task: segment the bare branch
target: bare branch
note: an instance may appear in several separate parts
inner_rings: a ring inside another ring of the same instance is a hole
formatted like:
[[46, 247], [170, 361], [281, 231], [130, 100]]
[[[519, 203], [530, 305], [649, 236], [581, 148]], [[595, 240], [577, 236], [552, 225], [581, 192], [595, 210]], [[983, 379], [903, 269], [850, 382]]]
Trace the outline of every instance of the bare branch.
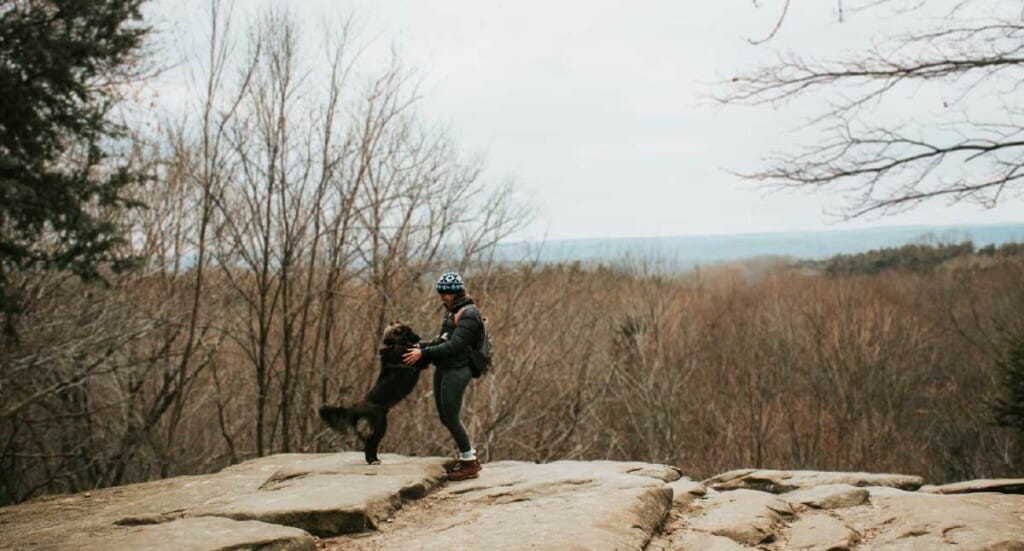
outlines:
[[[1013, 103], [1003, 99], [1007, 120], [992, 124], [974, 121], [966, 115], [969, 96], [1006, 98], [1024, 85], [1024, 26], [1015, 14], [968, 14], [972, 0], [955, 3], [939, 27], [889, 38], [883, 44], [838, 60], [808, 60], [794, 52], [779, 58], [778, 63], [735, 77], [723, 84], [716, 99], [724, 104], [778, 107], [817, 94], [827, 97], [828, 106], [809, 118], [805, 128], [824, 134], [825, 139], [795, 152], [772, 154], [763, 170], [738, 175], [767, 184], [770, 189], [786, 188], [827, 189], [841, 192], [846, 202], [839, 215], [846, 217], [895, 212], [937, 197], [946, 197], [950, 202], [973, 201], [989, 208], [1005, 196], [1006, 187], [1017, 185], [1024, 156], [1024, 143], [1018, 137], [1022, 122]], [[898, 97], [915, 95], [937, 89], [944, 97], [944, 111], [933, 121], [916, 123], [912, 136], [904, 128], [909, 122], [879, 118], [879, 109]], [[903, 8], [912, 10], [924, 4], [914, 3]], [[963, 111], [962, 120], [952, 118]]]

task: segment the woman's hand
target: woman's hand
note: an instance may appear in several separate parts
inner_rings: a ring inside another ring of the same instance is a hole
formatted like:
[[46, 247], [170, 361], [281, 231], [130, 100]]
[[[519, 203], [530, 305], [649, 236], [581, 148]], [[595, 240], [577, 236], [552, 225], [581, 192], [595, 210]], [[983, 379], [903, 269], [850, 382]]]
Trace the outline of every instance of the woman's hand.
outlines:
[[419, 347], [409, 349], [407, 353], [402, 356], [404, 363], [408, 365], [413, 365], [421, 359], [422, 355], [422, 351]]

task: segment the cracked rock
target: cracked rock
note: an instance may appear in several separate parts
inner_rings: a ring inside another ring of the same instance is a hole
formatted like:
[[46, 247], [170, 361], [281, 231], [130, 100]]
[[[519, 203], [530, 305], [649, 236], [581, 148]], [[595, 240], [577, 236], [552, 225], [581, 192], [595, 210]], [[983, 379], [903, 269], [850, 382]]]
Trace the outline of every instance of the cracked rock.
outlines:
[[785, 521], [793, 518], [794, 512], [790, 504], [774, 495], [759, 491], [742, 489], [721, 493], [705, 501], [703, 514], [689, 523], [692, 529], [727, 537], [739, 543], [750, 545], [769, 543], [776, 540], [779, 530]]
[[790, 471], [743, 469], [720, 474], [703, 482], [705, 486], [718, 490], [750, 489], [779, 494], [789, 492], [798, 489], [824, 485], [844, 484], [857, 487], [874, 486], [891, 487], [906, 490], [915, 490], [923, 484], [922, 477], [909, 475], [812, 471]]

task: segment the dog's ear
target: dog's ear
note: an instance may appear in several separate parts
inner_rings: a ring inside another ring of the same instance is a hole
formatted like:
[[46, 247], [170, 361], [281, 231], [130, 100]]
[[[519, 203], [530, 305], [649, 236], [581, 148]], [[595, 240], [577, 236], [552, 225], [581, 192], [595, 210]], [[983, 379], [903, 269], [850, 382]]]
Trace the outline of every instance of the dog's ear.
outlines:
[[404, 343], [415, 343], [419, 341], [418, 335], [408, 326], [404, 324], [402, 324], [396, 327], [396, 332]]
[[397, 331], [400, 327], [392, 323], [387, 326], [383, 331], [382, 340], [386, 343], [393, 339], [398, 335]]

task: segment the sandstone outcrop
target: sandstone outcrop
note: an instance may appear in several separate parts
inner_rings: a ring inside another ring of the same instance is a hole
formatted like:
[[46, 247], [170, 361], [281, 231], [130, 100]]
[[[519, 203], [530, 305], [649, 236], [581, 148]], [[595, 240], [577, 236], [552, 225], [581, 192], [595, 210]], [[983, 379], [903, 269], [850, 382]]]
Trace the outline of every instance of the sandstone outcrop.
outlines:
[[860, 488], [844, 484], [827, 484], [820, 486], [806, 488], [782, 495], [782, 497], [791, 503], [802, 505], [817, 509], [836, 509], [855, 506], [864, 504], [869, 499], [869, 491], [864, 488]]
[[338, 549], [545, 549], [555, 550], [642, 549], [672, 506], [673, 492], [668, 484], [681, 476], [676, 469], [666, 466], [630, 463], [562, 461], [546, 464], [537, 464], [507, 461], [487, 464], [480, 478], [448, 485], [432, 496], [429, 505], [402, 514], [370, 538], [337, 538]]
[[742, 469], [721, 474], [704, 481], [705, 486], [718, 490], [731, 490], [743, 488], [774, 493], [786, 493], [797, 489], [828, 485], [842, 484], [859, 487], [875, 486], [880, 487], [891, 487], [906, 490], [915, 490], [921, 487], [923, 481], [921, 477], [895, 474], [849, 473], [842, 472], [796, 471]]
[[794, 512], [790, 504], [773, 495], [753, 490], [740, 489], [734, 491], [719, 493], [710, 497], [702, 505], [704, 511], [689, 524], [694, 530], [727, 537], [739, 543], [753, 545], [775, 541], [779, 526], [794, 517]]
[[900, 550], [904, 549], [1024, 551], [1024, 495], [1019, 495], [1022, 480], [976, 481], [921, 488], [919, 477], [887, 474], [752, 470], [733, 471], [696, 483], [674, 467], [656, 464], [602, 461], [561, 461], [545, 464], [504, 461], [487, 463], [479, 478], [456, 483], [443, 482], [446, 459], [382, 455], [383, 465], [366, 466], [361, 453], [309, 455], [277, 455], [243, 463], [210, 475], [177, 478], [65, 496], [50, 496], [0, 510], [0, 548], [210, 550], [487, 549], [791, 550]]
[[98, 549], [135, 548], [212, 549], [258, 548], [275, 549], [312, 549], [313, 535], [326, 536], [372, 529], [399, 508], [404, 500], [421, 497], [438, 484], [443, 476], [446, 459], [384, 456], [385, 465], [367, 466], [360, 453], [312, 455], [282, 454], [245, 462], [212, 475], [174, 478], [71, 495], [48, 497], [0, 510], [0, 546], [15, 548], [36, 546], [57, 549], [78, 549], [87, 544]]
[[964, 483], [941, 488], [972, 493], [958, 494], [928, 493], [898, 489], [920, 487], [919, 477], [860, 473], [743, 470], [726, 473], [705, 481], [707, 495], [674, 508], [661, 531], [650, 542], [648, 549], [714, 549], [809, 550], [813, 551], [892, 550], [1024, 551], [1024, 496], [1011, 493], [998, 493], [990, 490], [1017, 491], [1013, 481]]
[[958, 494], [988, 492], [994, 492], [1008, 494], [1024, 494], [1024, 479], [982, 479], [937, 486], [932, 486], [922, 487], [921, 491], [926, 493], [949, 494]]

